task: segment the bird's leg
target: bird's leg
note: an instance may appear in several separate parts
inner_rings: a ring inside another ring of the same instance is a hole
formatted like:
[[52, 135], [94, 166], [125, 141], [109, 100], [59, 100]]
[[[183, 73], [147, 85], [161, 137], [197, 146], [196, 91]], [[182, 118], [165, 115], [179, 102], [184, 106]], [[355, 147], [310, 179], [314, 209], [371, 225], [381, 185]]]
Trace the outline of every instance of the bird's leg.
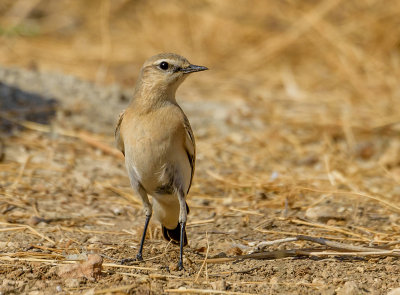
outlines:
[[140, 244], [139, 249], [137, 256], [136, 255], [137, 260], [141, 261], [143, 260], [142, 255], [143, 246], [149, 222], [152, 215], [152, 207], [147, 194], [143, 187], [141, 185], [139, 189], [140, 190], [138, 190], [143, 202], [144, 208], [144, 210], [146, 217], [144, 228]]
[[136, 257], [137, 260], [141, 261], [143, 260], [142, 253], [144, 243], [147, 230], [149, 222], [151, 217], [151, 212], [148, 216], [146, 212], [146, 216], [144, 228], [140, 244], [138, 253]]
[[180, 206], [179, 222], [180, 226], [180, 252], [178, 265], [178, 269], [180, 270], [184, 269], [183, 264], [183, 250], [185, 234], [185, 229], [187, 218], [187, 211], [186, 207], [185, 196], [181, 189], [178, 193], [178, 195]]
[[186, 223], [187, 222], [180, 222], [181, 229], [180, 230], [180, 252], [178, 264], [178, 270], [182, 270], [184, 269], [183, 262], [183, 256], [184, 234]]
[[[142, 236], [139, 247], [139, 250], [136, 257], [136, 260], [141, 261], [143, 260], [142, 254], [143, 248], [144, 243], [147, 231], [148, 225], [152, 215], [152, 206], [148, 198], [148, 196], [146, 192], [142, 186], [140, 185], [137, 191], [140, 196], [141, 196], [143, 203], [145, 215], [146, 216], [144, 228]], [[135, 261], [135, 259], [123, 259], [120, 264], [124, 264], [128, 262]]]

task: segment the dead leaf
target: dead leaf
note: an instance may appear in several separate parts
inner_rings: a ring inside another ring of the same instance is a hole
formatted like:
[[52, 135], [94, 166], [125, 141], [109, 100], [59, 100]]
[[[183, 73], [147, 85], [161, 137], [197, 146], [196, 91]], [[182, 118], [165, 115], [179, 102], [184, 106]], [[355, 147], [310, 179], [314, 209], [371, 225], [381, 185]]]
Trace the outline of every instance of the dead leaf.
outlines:
[[235, 256], [242, 255], [243, 253], [243, 251], [238, 247], [233, 247], [229, 249], [228, 249], [226, 253], [230, 256]]
[[59, 268], [58, 272], [58, 276], [65, 279], [76, 278], [85, 278], [91, 281], [96, 281], [101, 275], [103, 259], [100, 255], [96, 254], [89, 254], [87, 260], [82, 262], [70, 265], [64, 265]]
[[203, 253], [206, 252], [206, 247], [202, 246], [204, 247], [201, 247], [197, 249], [194, 250], [199, 253]]

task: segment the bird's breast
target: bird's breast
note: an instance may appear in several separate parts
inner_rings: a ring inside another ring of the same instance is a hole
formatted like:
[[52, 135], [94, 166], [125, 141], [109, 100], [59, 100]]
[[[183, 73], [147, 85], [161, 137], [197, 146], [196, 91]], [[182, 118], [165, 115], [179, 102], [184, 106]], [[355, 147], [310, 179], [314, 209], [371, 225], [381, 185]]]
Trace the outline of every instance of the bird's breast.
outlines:
[[183, 148], [182, 140], [174, 130], [163, 127], [158, 124], [146, 125], [137, 124], [124, 135], [125, 155], [125, 159], [127, 167], [133, 168], [135, 172], [137, 179], [149, 194], [165, 189], [170, 189], [168, 186], [177, 179], [182, 182], [185, 188], [187, 175], [190, 175], [190, 168], [186, 153]]

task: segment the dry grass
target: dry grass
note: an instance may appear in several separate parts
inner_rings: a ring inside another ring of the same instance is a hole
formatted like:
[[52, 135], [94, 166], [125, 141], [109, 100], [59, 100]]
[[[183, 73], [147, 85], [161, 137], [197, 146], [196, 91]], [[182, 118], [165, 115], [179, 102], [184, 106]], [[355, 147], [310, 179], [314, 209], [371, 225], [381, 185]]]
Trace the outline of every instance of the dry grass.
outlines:
[[[230, 107], [228, 112], [221, 111], [227, 127], [224, 133], [210, 123], [197, 127], [198, 157], [195, 181], [188, 200], [192, 208], [189, 230], [192, 241], [187, 274], [161, 271], [176, 257], [175, 249], [161, 241], [158, 227], [151, 227], [145, 265], [120, 266], [113, 261], [105, 264], [105, 274], [98, 285], [83, 282], [78, 286], [65, 287], [68, 292], [80, 292], [94, 287], [94, 294], [132, 292], [152, 292], [214, 294], [241, 294], [286, 291], [304, 293], [319, 290], [330, 283], [337, 287], [343, 282], [301, 281], [301, 274], [291, 279], [273, 280], [262, 262], [236, 266], [231, 262], [236, 259], [215, 257], [220, 251], [232, 256], [247, 252], [260, 242], [302, 234], [361, 245], [386, 246], [387, 253], [395, 253], [400, 239], [400, 57], [400, 1], [348, 1], [340, 0], [308, 1], [199, 1], [95, 1], [19, 1], [3, 1], [0, 5], [0, 63], [45, 71], [60, 71], [99, 83], [115, 83], [132, 86], [144, 59], [158, 52], [167, 51], [180, 53], [194, 63], [208, 66], [212, 70], [185, 83], [180, 94], [188, 101], [200, 104], [217, 101]], [[47, 136], [50, 127], [22, 122], [28, 129], [17, 136], [8, 137], [6, 144], [13, 149], [0, 164], [0, 209], [2, 213], [0, 232], [0, 265], [9, 271], [0, 272], [5, 278], [17, 265], [42, 269], [45, 274], [49, 266], [65, 263], [65, 255], [80, 254], [84, 251], [96, 251], [115, 259], [131, 255], [136, 251], [122, 245], [136, 245], [142, 224], [140, 204], [131, 194], [120, 156], [112, 147], [112, 137], [88, 133], [83, 125], [79, 131], [57, 130], [58, 137]], [[333, 207], [334, 213], [325, 220], [310, 220], [305, 213], [310, 208], [324, 209]], [[292, 246], [307, 251], [309, 243], [297, 240]], [[229, 289], [213, 284], [223, 276]], [[223, 258], [227, 269], [210, 263]], [[389, 280], [383, 287], [366, 283], [368, 288], [390, 288]], [[51, 280], [51, 275], [44, 275], [34, 279]], [[331, 266], [333, 271], [342, 272], [341, 266]], [[252, 272], [252, 266], [260, 268], [259, 274]], [[275, 245], [270, 251], [285, 250]], [[26, 292], [40, 287], [32, 284]], [[41, 224], [38, 217], [47, 219]]]

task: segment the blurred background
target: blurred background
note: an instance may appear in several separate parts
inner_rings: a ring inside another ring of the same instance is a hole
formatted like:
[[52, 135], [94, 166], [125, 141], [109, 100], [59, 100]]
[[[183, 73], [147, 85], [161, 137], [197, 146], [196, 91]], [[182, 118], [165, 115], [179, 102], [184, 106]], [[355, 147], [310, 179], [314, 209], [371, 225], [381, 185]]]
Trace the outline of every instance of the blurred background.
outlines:
[[237, 99], [258, 102], [264, 108], [273, 100], [280, 99], [305, 101], [312, 104], [325, 104], [324, 108], [303, 105], [309, 114], [295, 111], [301, 121], [321, 120], [328, 123], [339, 120], [356, 120], [359, 126], [379, 126], [390, 123], [399, 117], [399, 96], [400, 4], [397, 0], [380, 1], [376, 0], [360, 1], [326, 0], [322, 1], [238, 1], [234, 4], [230, 1], [168, 1], [88, 0], [84, 1], [6, 0], [0, 3], [0, 63], [5, 66], [15, 66], [41, 71], [61, 72], [99, 83], [116, 83], [128, 87], [133, 86], [141, 66], [148, 57], [161, 52], [177, 52], [196, 64], [204, 64], [213, 70], [188, 82], [202, 90], [202, 99], [232, 100]]
[[264, 108], [273, 100], [280, 99], [305, 101], [312, 104], [325, 104], [324, 108], [302, 104], [309, 114], [295, 112], [299, 119], [313, 122], [321, 120], [328, 123], [339, 120], [356, 120], [359, 126], [382, 126], [398, 119], [399, 109], [399, 98], [400, 4], [397, 0], [379, 1], [345, 1], [341, 0], [309, 1], [238, 1], [233, 4], [229, 1], [139, 1], [117, 0], [86, 1], [6, 0], [0, 3], [0, 63], [5, 66], [15, 66], [41, 71], [61, 72], [99, 83], [116, 83], [129, 87], [133, 86], [143, 61], [152, 55], [162, 52], [177, 52], [196, 64], [204, 64], [213, 70], [206, 74], [198, 76], [195, 83], [197, 88], [202, 90], [202, 99], [232, 100], [237, 98], [257, 102]]
[[[190, 218], [199, 223], [189, 228], [192, 260], [196, 260], [194, 249], [204, 247], [205, 231], [224, 231], [226, 236], [210, 235], [211, 256], [232, 246], [227, 241], [238, 243], [257, 242], [267, 238], [279, 238], [300, 233], [334, 238], [341, 241], [383, 243], [400, 240], [400, 124], [400, 0], [266, 0], [172, 1], [84, 0], [1, 0], [0, 5], [0, 123], [5, 131], [18, 113], [22, 119], [18, 124], [27, 128], [0, 142], [0, 155], [5, 151], [0, 170], [0, 189], [4, 187], [4, 197], [0, 204], [6, 222], [37, 224], [37, 216], [51, 221], [52, 215], [67, 216], [68, 220], [57, 220], [41, 227], [41, 231], [61, 244], [65, 231], [78, 240], [74, 227], [90, 226], [108, 237], [106, 231], [114, 230], [120, 233], [118, 244], [102, 250], [112, 256], [127, 252], [125, 239], [138, 239], [133, 235], [126, 237], [120, 228], [139, 232], [142, 225], [141, 204], [132, 194], [120, 153], [113, 148], [113, 131], [119, 112], [127, 105], [141, 66], [147, 58], [161, 52], [174, 52], [184, 56], [193, 64], [208, 66], [211, 70], [191, 76], [178, 90], [177, 98], [192, 123], [198, 146], [196, 172], [188, 203], [192, 209]], [[162, 236], [155, 225], [151, 230], [150, 246], [157, 252]], [[288, 292], [296, 289], [288, 275], [286, 287]], [[50, 230], [53, 224], [64, 226], [61, 233]], [[340, 277], [343, 273], [339, 265], [333, 276]], [[21, 241], [38, 238], [20, 234]], [[76, 247], [90, 246], [86, 239]], [[36, 108], [35, 116], [24, 116]], [[22, 242], [9, 251], [21, 249]], [[101, 220], [102, 213], [112, 219]], [[171, 287], [176, 283], [171, 279], [167, 282]], [[160, 257], [159, 265], [166, 264]]]
[[144, 60], [160, 52], [175, 52], [185, 56], [194, 63], [205, 64], [213, 70], [206, 75], [219, 83], [210, 83], [210, 95], [218, 95], [228, 83], [237, 95], [245, 95], [251, 99], [259, 96], [263, 99], [284, 93], [290, 97], [300, 98], [306, 96], [326, 100], [334, 96], [339, 105], [346, 102], [350, 105], [361, 100], [370, 106], [381, 100], [387, 101], [386, 109], [390, 109], [398, 92], [399, 63], [400, 5], [396, 0], [380, 1], [376, 0], [360, 1], [326, 0], [286, 1], [230, 1], [157, 1], [99, 0], [74, 1], [68, 0], [51, 1], [45, 0], [3, 0], [0, 5], [0, 64], [18, 66], [38, 70], [59, 71], [101, 83], [118, 83], [129, 86], [133, 84]]

